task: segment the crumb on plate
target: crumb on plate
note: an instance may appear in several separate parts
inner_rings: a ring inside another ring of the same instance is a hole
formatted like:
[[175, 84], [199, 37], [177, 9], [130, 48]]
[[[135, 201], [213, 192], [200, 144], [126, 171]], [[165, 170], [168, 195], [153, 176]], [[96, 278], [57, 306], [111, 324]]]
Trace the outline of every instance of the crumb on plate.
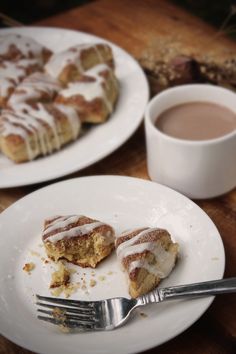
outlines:
[[35, 268], [35, 264], [32, 262], [28, 263], [25, 263], [24, 267], [23, 268], [24, 271], [30, 274], [31, 271]]

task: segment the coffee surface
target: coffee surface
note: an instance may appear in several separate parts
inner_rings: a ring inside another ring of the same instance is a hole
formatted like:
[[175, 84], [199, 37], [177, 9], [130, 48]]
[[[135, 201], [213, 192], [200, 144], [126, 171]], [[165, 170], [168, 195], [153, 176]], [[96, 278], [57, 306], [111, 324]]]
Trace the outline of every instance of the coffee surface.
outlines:
[[173, 137], [190, 140], [205, 140], [217, 138], [236, 130], [236, 113], [225, 107], [214, 103], [202, 102], [190, 102], [188, 103], [180, 104], [170, 108], [165, 111], [158, 116], [155, 121], [155, 126], [164, 133]]

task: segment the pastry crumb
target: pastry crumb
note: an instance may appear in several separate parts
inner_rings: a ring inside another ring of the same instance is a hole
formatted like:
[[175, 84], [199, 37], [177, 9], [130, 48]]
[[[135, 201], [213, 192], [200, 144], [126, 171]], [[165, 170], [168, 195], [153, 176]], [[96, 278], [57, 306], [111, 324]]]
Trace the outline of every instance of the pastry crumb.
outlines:
[[63, 292], [63, 286], [59, 286], [61, 287], [53, 288], [53, 290], [51, 290], [51, 295], [57, 297]]
[[91, 279], [90, 282], [90, 287], [94, 287], [95, 286], [97, 282], [93, 279]]
[[69, 327], [65, 326], [67, 325], [61, 324], [59, 326], [60, 331], [64, 333], [69, 333], [70, 331]]
[[106, 274], [111, 275], [115, 272], [111, 271], [110, 271]]
[[70, 272], [65, 266], [62, 262], [61, 263], [60, 261], [58, 270], [52, 273], [50, 288], [54, 288], [69, 284], [70, 279]]
[[31, 250], [30, 253], [32, 256], [40, 257], [40, 254], [38, 252]]
[[32, 262], [28, 263], [26, 263], [23, 268], [24, 271], [30, 274], [31, 271], [35, 268], [35, 264]]
[[104, 276], [99, 276], [99, 278], [97, 278], [101, 281], [103, 281], [107, 278]]
[[140, 312], [140, 316], [144, 318], [148, 317], [148, 315], [146, 313], [142, 312]]

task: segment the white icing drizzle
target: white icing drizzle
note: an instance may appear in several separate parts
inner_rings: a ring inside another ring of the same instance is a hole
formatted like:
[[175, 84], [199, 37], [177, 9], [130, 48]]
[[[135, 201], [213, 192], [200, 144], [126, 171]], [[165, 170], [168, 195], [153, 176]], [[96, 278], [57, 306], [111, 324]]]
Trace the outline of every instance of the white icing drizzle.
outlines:
[[46, 74], [37, 72], [30, 75], [23, 80], [17, 87], [15, 91], [11, 96], [8, 102], [9, 106], [19, 111], [25, 110], [25, 103], [32, 100], [39, 100], [43, 93], [47, 95], [51, 98], [60, 90], [61, 86], [57, 80], [51, 77]]
[[[145, 235], [155, 231], [161, 230], [157, 228], [148, 228], [141, 231], [136, 235], [130, 239], [123, 242], [117, 247], [117, 255], [121, 262], [125, 257], [127, 257], [131, 255], [143, 253], [145, 251], [150, 251], [154, 255], [156, 259], [156, 263], [154, 265], [150, 265], [146, 259], [140, 259], [129, 262], [129, 266], [128, 273], [130, 273], [136, 268], [144, 268], [155, 275], [161, 278], [168, 276], [174, 266], [175, 262], [175, 254], [172, 253], [165, 250], [160, 241], [154, 242], [150, 242], [148, 241], [140, 243], [135, 243], [138, 241]], [[126, 232], [120, 235], [119, 237], [122, 237], [139, 230], [135, 230]]]
[[[119, 244], [119, 245], [117, 248], [117, 255], [119, 259], [121, 259], [125, 256], [122, 255], [126, 252], [127, 247], [128, 248], [132, 251], [132, 248], [135, 242], [136, 243], [138, 241], [144, 236], [154, 231], [158, 231], [160, 229], [156, 228], [147, 228], [139, 232], [138, 233], [138, 234], [131, 238]], [[143, 243], [139, 243], [141, 244], [135, 245], [135, 249], [138, 247], [136, 246], [142, 247]], [[137, 252], [136, 253], [140, 253], [141, 251]], [[134, 254], [135, 253], [130, 253], [130, 254]], [[125, 234], [121, 235], [124, 236]], [[131, 233], [130, 231], [129, 233]]]
[[[40, 103], [37, 104], [37, 109], [35, 109], [30, 106], [29, 105], [27, 110], [29, 115], [42, 121], [49, 125], [52, 130], [55, 141], [57, 151], [58, 150], [59, 150], [62, 144], [60, 140], [60, 137], [58, 133], [58, 128], [54, 116], [48, 112], [44, 105]], [[47, 149], [49, 153], [52, 153], [53, 149], [52, 144], [50, 144], [50, 139], [46, 139], [47, 145]], [[47, 133], [45, 137], [48, 137]]]
[[102, 98], [107, 107], [108, 111], [111, 112], [112, 110], [112, 105], [108, 99], [105, 90], [102, 86], [107, 83], [104, 78], [100, 74], [104, 71], [111, 71], [108, 65], [104, 64], [100, 64], [87, 71], [85, 75], [93, 78], [95, 80], [91, 82], [84, 82], [80, 81], [69, 83], [67, 88], [61, 91], [60, 95], [66, 98], [76, 95], [80, 95], [83, 96], [85, 100], [89, 102], [97, 98]]
[[20, 81], [26, 77], [27, 73], [27, 69], [32, 66], [37, 65], [37, 60], [35, 59], [23, 59], [16, 62], [5, 61], [1, 63], [0, 64], [0, 96], [5, 97], [7, 97], [9, 93], [9, 89], [14, 88]]
[[56, 78], [58, 78], [65, 68], [66, 67], [71, 64], [75, 66], [81, 74], [82, 73], [84, 72], [83, 64], [81, 58], [81, 54], [83, 50], [86, 50], [92, 48], [94, 49], [96, 53], [98, 58], [98, 62], [103, 62], [106, 60], [102, 56], [98, 48], [97, 44], [84, 44], [76, 46], [75, 46], [61, 52], [53, 54], [45, 66], [46, 71], [52, 76]]
[[[43, 237], [45, 241], [49, 241], [53, 243], [57, 242], [65, 238], [70, 238], [75, 237], [82, 236], [95, 230], [96, 228], [105, 224], [99, 221], [95, 221], [91, 223], [83, 224], [85, 225], [71, 227], [71, 225], [78, 222], [83, 216], [79, 215], [78, 216], [74, 215], [71, 215], [67, 216], [63, 216], [54, 220], [51, 224], [47, 226], [43, 233]], [[52, 232], [52, 235], [51, 235], [47, 237], [47, 235]], [[67, 230], [63, 230], [67, 228], [70, 228]], [[60, 229], [63, 231], [56, 231]], [[110, 237], [109, 233], [107, 236]]]
[[71, 128], [71, 132], [74, 140], [76, 139], [81, 128], [81, 121], [80, 121], [78, 113], [73, 107], [64, 105], [62, 104], [56, 104], [55, 102], [54, 106], [67, 117], [69, 123]]
[[3, 56], [8, 53], [10, 46], [14, 45], [20, 52], [22, 56], [27, 58], [32, 56], [42, 61], [43, 46], [41, 45], [33, 39], [31, 38], [16, 34], [6, 34], [8, 35], [0, 36], [0, 56], [2, 55]]
[[176, 255], [173, 253], [167, 251], [162, 247], [160, 243], [159, 244], [155, 246], [157, 247], [151, 249], [152, 254], [154, 254], [156, 259], [156, 263], [152, 265], [148, 263], [148, 261], [144, 259], [136, 260], [130, 263], [129, 266], [128, 272], [130, 273], [136, 268], [144, 268], [150, 273], [151, 273], [160, 278], [164, 278], [167, 277], [173, 268], [175, 264]]

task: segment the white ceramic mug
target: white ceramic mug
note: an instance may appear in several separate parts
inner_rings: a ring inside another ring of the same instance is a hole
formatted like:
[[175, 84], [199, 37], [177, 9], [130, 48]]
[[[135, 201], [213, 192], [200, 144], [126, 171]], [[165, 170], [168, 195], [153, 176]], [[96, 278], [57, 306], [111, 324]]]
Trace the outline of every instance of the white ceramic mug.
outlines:
[[233, 189], [236, 185], [236, 130], [226, 135], [215, 139], [196, 141], [178, 139], [167, 135], [162, 132], [155, 127], [155, 120], [161, 113], [169, 108], [179, 104], [190, 102], [207, 102], [219, 104], [235, 112], [236, 114], [236, 94], [229, 90], [224, 88], [205, 84], [193, 84], [180, 86], [168, 89], [155, 96], [149, 103], [145, 112], [145, 126], [147, 153], [148, 172], [151, 179], [156, 182], [166, 185], [182, 193], [191, 198], [195, 198], [199, 199], [216, 197], [225, 193]]

